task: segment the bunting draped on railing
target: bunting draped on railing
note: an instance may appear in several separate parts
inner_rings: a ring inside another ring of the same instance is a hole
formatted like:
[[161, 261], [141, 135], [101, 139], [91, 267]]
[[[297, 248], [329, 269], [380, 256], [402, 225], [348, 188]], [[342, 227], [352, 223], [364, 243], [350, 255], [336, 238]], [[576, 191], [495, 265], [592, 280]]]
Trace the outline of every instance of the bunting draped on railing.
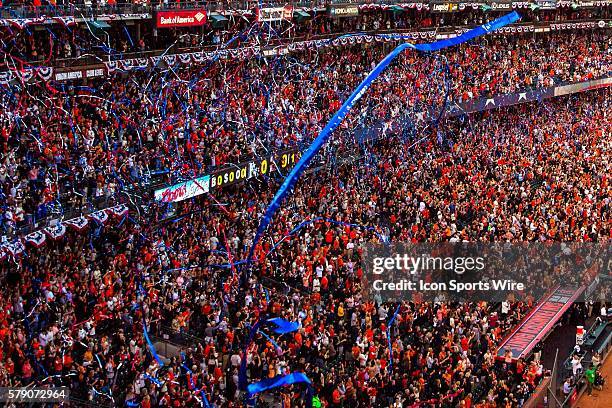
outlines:
[[[471, 30], [467, 28], [458, 28], [450, 32], [442, 32], [435, 30], [427, 30], [398, 33], [377, 34], [357, 33], [348, 34], [331, 39], [322, 39], [291, 42], [287, 44], [269, 47], [250, 46], [212, 51], [200, 51], [139, 58], [130, 58], [104, 62], [104, 68], [96, 68], [106, 75], [121, 72], [157, 68], [162, 61], [166, 66], [173, 66], [177, 64], [181, 66], [208, 63], [218, 59], [231, 59], [242, 60], [256, 57], [267, 56], [271, 57], [301, 50], [348, 46], [358, 44], [380, 42], [391, 42], [405, 40], [420, 40], [449, 39]], [[84, 67], [76, 67], [74, 71], [61, 70], [61, 72], [50, 66], [34, 66], [22, 71], [15, 70], [0, 72], [0, 84], [4, 84], [14, 80], [26, 82], [35, 81], [41, 79], [47, 81], [52, 80], [63, 81], [72, 77], [66, 73], [82, 72]], [[610, 26], [608, 21], [592, 21], [542, 24], [538, 25], [529, 24], [502, 27], [498, 30], [499, 34], [529, 33], [562, 30], [590, 29], [599, 28], [604, 29]]]
[[[211, 62], [217, 58], [242, 60], [264, 55], [271, 56], [309, 49], [317, 49], [331, 47], [349, 46], [357, 44], [377, 42], [388, 42], [404, 40], [448, 39], [469, 31], [469, 29], [458, 28], [452, 33], [439, 33], [435, 31], [417, 31], [405, 33], [395, 33], [371, 35], [363, 33], [350, 34], [329, 40], [317, 40], [299, 41], [266, 49], [259, 47], [246, 47], [217, 51], [204, 52], [204, 51], [143, 58], [124, 59], [104, 62], [104, 68], [98, 68], [106, 75], [116, 72], [128, 72], [134, 70], [157, 68], [162, 60], [168, 67], [177, 64], [186, 66]], [[55, 68], [47, 66], [37, 66], [21, 71], [16, 70], [0, 72], [0, 84], [5, 84], [15, 80], [22, 82], [29, 82], [39, 80], [49, 81], [53, 79], [61, 81], [71, 78], [66, 74], [74, 71], [69, 71], [56, 72]], [[527, 33], [548, 31], [605, 28], [610, 26], [602, 20], [597, 22], [593, 21], [570, 23], [552, 23], [545, 28], [539, 28], [534, 25], [525, 25], [499, 28], [498, 32], [504, 34]], [[81, 72], [81, 66], [75, 70]]]
[[117, 219], [123, 218], [127, 216], [129, 212], [128, 206], [121, 204], [112, 207], [97, 211], [93, 213], [64, 221], [59, 221], [55, 225], [27, 234], [24, 238], [19, 238], [9, 243], [7, 238], [5, 243], [0, 246], [0, 259], [4, 259], [7, 255], [18, 256], [25, 255], [25, 248], [24, 243], [30, 244], [38, 248], [43, 246], [46, 242], [47, 237], [53, 240], [60, 240], [65, 234], [68, 226], [79, 232], [83, 232], [91, 221], [104, 225], [108, 220], [110, 215]]

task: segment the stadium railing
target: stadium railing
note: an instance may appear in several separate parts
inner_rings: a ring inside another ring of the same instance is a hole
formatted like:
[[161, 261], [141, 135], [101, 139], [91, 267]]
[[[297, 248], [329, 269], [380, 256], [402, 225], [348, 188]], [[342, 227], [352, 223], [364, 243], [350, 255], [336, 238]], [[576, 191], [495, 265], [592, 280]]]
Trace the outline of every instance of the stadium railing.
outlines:
[[[251, 0], [235, 1], [202, 1], [170, 2], [166, 1], [146, 2], [134, 2], [110, 4], [90, 1], [65, 4], [34, 6], [30, 4], [11, 3], [5, 4], [0, 8], [0, 18], [31, 18], [67, 16], [113, 15], [149, 13], [160, 10], [195, 9], [204, 9], [208, 11], [222, 11], [227, 10], [246, 11], [258, 8], [260, 2]], [[288, 5], [295, 7], [316, 8], [323, 8], [330, 4], [350, 4], [374, 3], [387, 4], [381, 0], [370, 1], [356, 0], [291, 1], [273, 0], [261, 2], [263, 7], [282, 7]]]
[[[5, 2], [0, 9], [0, 18], [38, 18], [42, 16], [52, 17], [57, 16], [73, 16], [86, 15], [151, 13], [157, 10], [195, 9], [204, 9], [208, 11], [218, 11], [229, 10], [244, 11], [256, 9], [260, 6], [265, 7], [279, 7], [288, 6], [308, 8], [324, 8], [329, 5], [338, 4], [360, 4], [385, 5], [400, 4], [400, 1], [374, 0], [269, 0], [260, 2], [255, 0], [207, 1], [203, 0], [181, 1], [146, 1], [120, 2], [113, 4], [109, 4], [105, 1], [81, 0], [67, 4], [46, 5], [36, 6], [30, 3], [12, 2]], [[419, 4], [446, 3], [442, 0], [428, 1], [420, 0]], [[457, 1], [452, 3], [471, 5], [475, 4], [465, 1]], [[581, 7], [596, 7], [595, 5]], [[61, 0], [57, 3], [64, 3]]]
[[205, 344], [205, 340], [195, 335], [190, 333], [189, 330], [176, 330], [170, 327], [161, 325], [152, 333], [151, 337], [155, 338], [162, 342], [166, 342], [175, 346], [184, 348], [187, 347], [191, 347], [198, 344]]

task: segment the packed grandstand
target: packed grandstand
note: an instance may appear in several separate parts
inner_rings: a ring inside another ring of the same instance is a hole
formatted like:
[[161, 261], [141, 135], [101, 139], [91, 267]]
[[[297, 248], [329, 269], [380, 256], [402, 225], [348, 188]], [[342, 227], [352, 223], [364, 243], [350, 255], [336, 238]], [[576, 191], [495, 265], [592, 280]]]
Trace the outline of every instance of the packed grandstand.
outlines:
[[[0, 386], [19, 390], [66, 387], [70, 395], [47, 406], [150, 407], [535, 407], [544, 401], [570, 407], [589, 384], [586, 369], [598, 369], [612, 338], [608, 324], [611, 222], [612, 12], [609, 1], [379, 3], [375, 2], [132, 2], [36, 2], [4, 2], [0, 8], [0, 128]], [[398, 244], [522, 243], [564, 244], [541, 285], [551, 289], [539, 298], [521, 292], [492, 300], [406, 297], [393, 302], [366, 295], [367, 247]], [[580, 270], [564, 268], [564, 259], [579, 250], [566, 243], [603, 247], [603, 259], [579, 258]], [[544, 318], [539, 312], [552, 304], [556, 309]]]

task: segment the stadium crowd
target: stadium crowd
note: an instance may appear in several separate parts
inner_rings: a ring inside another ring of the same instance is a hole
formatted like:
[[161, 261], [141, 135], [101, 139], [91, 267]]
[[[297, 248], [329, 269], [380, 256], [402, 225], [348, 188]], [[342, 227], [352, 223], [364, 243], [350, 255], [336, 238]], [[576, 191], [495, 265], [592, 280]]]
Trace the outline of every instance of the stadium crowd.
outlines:
[[[317, 400], [324, 406], [509, 408], [523, 405], [545, 373], [539, 359], [496, 358], [499, 341], [528, 313], [537, 299], [523, 298], [496, 303], [403, 301], [391, 331], [392, 362], [385, 332], [397, 305], [363, 297], [363, 244], [381, 240], [418, 242], [499, 241], [604, 241], [612, 238], [610, 202], [610, 91], [606, 89], [483, 113], [438, 118], [437, 110], [475, 98], [609, 76], [612, 62], [611, 41], [606, 32], [584, 31], [577, 34], [523, 34], [489, 37], [434, 55], [404, 54], [373, 84], [318, 158], [318, 166], [302, 178], [255, 249], [252, 265], [244, 263], [260, 219], [284, 175], [280, 170], [179, 203], [161, 203], [126, 191], [127, 185], [145, 188], [154, 173], [161, 173], [166, 185], [277, 150], [308, 145], [368, 71], [390, 50], [391, 43], [378, 43], [297, 51], [273, 58], [223, 59], [179, 70], [172, 67], [115, 74], [109, 78], [75, 82], [2, 85], [0, 153], [0, 232], [12, 239], [23, 228], [40, 227], [50, 213], [73, 207], [86, 212], [121, 201], [131, 204], [131, 214], [103, 227], [92, 222], [87, 233], [71, 231], [42, 247], [28, 246], [20, 258], [4, 254], [0, 271], [0, 386], [50, 384], [70, 386], [73, 405], [164, 407], [202, 406], [235, 407], [246, 405], [238, 385], [239, 366], [245, 359], [249, 382], [301, 370], [312, 380]], [[229, 33], [146, 32], [135, 44], [128, 31], [114, 26], [106, 42], [90, 38], [91, 31], [81, 26], [18, 36], [3, 45], [5, 64], [80, 57], [94, 49], [119, 54], [169, 46], [175, 41], [182, 47], [224, 43]], [[294, 34], [308, 36], [355, 30], [379, 30], [483, 23], [485, 12], [432, 16], [411, 12], [381, 12], [337, 21], [324, 17], [296, 25]], [[269, 338], [258, 335], [244, 355], [243, 349], [253, 325], [267, 315], [301, 323], [297, 333]], [[303, 389], [296, 385], [257, 397], [282, 403], [284, 407], [303, 406]], [[383, 131], [376, 139], [359, 137], [365, 130], [384, 122]], [[569, 19], [608, 11], [555, 11]], [[165, 338], [181, 346], [152, 349], [145, 332], [158, 344]], [[525, 11], [525, 21], [547, 20], [551, 14]], [[292, 232], [298, 224], [323, 217]]]
[[[532, 299], [511, 301], [504, 306], [484, 303], [434, 303], [404, 302], [392, 331], [394, 361], [390, 367], [385, 329], [394, 307], [361, 297], [361, 245], [379, 240], [373, 230], [325, 222], [312, 223], [290, 237], [287, 233], [302, 221], [316, 216], [374, 228], [392, 240], [433, 241], [460, 240], [597, 241], [611, 238], [609, 183], [610, 147], [609, 90], [603, 90], [443, 121], [444, 140], [441, 144], [433, 132], [422, 131], [429, 137], [416, 145], [417, 135], [389, 134], [365, 148], [354, 146], [353, 159], [305, 176], [278, 213], [266, 238], [256, 249], [254, 269], [243, 286], [239, 280], [247, 271], [236, 262], [245, 258], [259, 220], [280, 180], [259, 180], [253, 185], [238, 185], [174, 205], [175, 216], [167, 220], [155, 219], [165, 212], [167, 204], [153, 203], [142, 209], [144, 217], [106, 228], [95, 237], [75, 234], [42, 249], [28, 248], [28, 256], [6, 262], [1, 268], [7, 282], [2, 288], [0, 326], [0, 382], [12, 385], [41, 381], [69, 385], [75, 397], [94, 400], [98, 404], [139, 404], [143, 406], [200, 406], [201, 388], [213, 406], [243, 406], [236, 387], [240, 360], [246, 357], [249, 382], [287, 372], [303, 370], [312, 379], [318, 397], [325, 406], [436, 406], [519, 407], [544, 375], [538, 361], [496, 361], [496, 344], [532, 307]], [[143, 320], [151, 333], [190, 333], [200, 339], [159, 367], [143, 337]], [[258, 336], [245, 357], [241, 352], [250, 327], [265, 314], [301, 322], [301, 329], [293, 335], [277, 336], [275, 342]], [[298, 388], [275, 395], [288, 406], [301, 406]], [[284, 240], [273, 252], [265, 256], [279, 241]]]
[[[111, 202], [119, 187], [140, 184], [156, 172], [166, 172], [166, 182], [198, 175], [227, 164], [242, 162], [267, 151], [305, 144], [314, 137], [364, 75], [388, 50], [389, 44], [375, 44], [301, 51], [273, 59], [222, 60], [178, 72], [170, 68], [157, 72], [145, 71], [114, 75], [119, 81], [92, 80], [82, 85], [75, 83], [3, 87], [0, 180], [0, 203], [3, 207], [2, 230], [11, 235], [20, 227], [30, 227], [63, 205], [86, 210]], [[353, 131], [407, 112], [416, 114], [431, 106], [442, 107], [441, 97], [450, 85], [450, 103], [459, 103], [475, 98], [553, 85], [566, 81], [581, 81], [609, 75], [612, 61], [609, 38], [592, 33], [583, 35], [564, 35], [496, 37], [445, 52], [438, 58], [404, 54], [365, 95], [358, 114], [353, 114], [347, 124]]]

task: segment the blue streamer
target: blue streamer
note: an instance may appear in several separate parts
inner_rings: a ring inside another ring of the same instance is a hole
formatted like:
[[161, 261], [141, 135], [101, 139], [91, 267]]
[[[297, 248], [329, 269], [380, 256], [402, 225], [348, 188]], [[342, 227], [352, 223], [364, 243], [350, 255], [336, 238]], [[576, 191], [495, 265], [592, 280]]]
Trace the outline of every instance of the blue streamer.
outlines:
[[266, 321], [277, 326], [271, 329], [276, 333], [279, 334], [284, 334], [295, 331], [299, 330], [299, 322], [291, 322], [281, 318], [273, 318]]
[[243, 390], [247, 390], [246, 362], [247, 358], [246, 356], [249, 345], [251, 344], [260, 327], [267, 325], [273, 325], [277, 327], [272, 327], [273, 331], [278, 334], [283, 334], [295, 331], [299, 328], [299, 323], [295, 322], [290, 322], [281, 318], [272, 318], [268, 319], [260, 319], [251, 329], [246, 343], [245, 344], [243, 352], [243, 357], [241, 361], [241, 365], [239, 371], [239, 389]]
[[148, 379], [157, 385], [161, 387], [164, 384], [161, 381], [156, 378], [153, 377], [147, 374], [144, 374], [144, 378]]
[[[194, 390], [196, 392], [198, 391], [195, 386], [192, 375], [192, 370], [183, 363], [181, 366], [188, 374], [190, 374], [189, 380], [191, 386]], [[202, 403], [206, 408], [210, 408], [210, 404], [202, 387], [201, 389], [200, 387], [199, 391], [202, 398]], [[182, 352], [180, 353], [182, 361], [185, 361], [185, 354], [186, 353]]]
[[155, 348], [148, 335], [147, 328], [145, 323], [143, 320], [143, 334], [150, 350], [153, 356], [157, 361], [160, 366], [164, 366], [164, 362], [163, 361], [156, 352]]
[[263, 332], [260, 332], [260, 334], [261, 334], [274, 345], [276, 349], [281, 349], [281, 348], [276, 342], [276, 341], [269, 336]]
[[255, 248], [260, 239], [282, 202], [314, 157], [329, 138], [334, 130], [339, 126], [355, 104], [365, 93], [371, 84], [400, 53], [409, 48], [422, 52], [432, 52], [463, 43], [482, 35], [489, 33], [514, 22], [521, 18], [515, 11], [493, 21], [475, 28], [459, 36], [430, 43], [419, 44], [405, 43], [399, 45], [380, 62], [357, 87], [330, 120], [305, 152], [286, 178], [270, 203], [261, 221], [249, 252], [247, 259], [250, 263]]
[[123, 26], [124, 30], [125, 33], [132, 47], [134, 47], [134, 43], [133, 42], [130, 34], [128, 28], [127, 30], [127, 26]]
[[203, 389], [200, 389], [200, 393], [202, 398], [203, 404], [206, 408], [210, 408], [210, 404], [207, 398]]
[[98, 354], [95, 354], [95, 356], [101, 369], [105, 369], [104, 368], [102, 364]]
[[391, 335], [391, 328], [399, 312], [401, 307], [401, 302], [397, 307], [391, 319], [389, 320], [387, 330], [387, 336], [389, 351], [389, 373], [393, 372], [392, 371], [393, 352], [392, 348]]
[[277, 376], [273, 378], [264, 380], [248, 385], [247, 390], [250, 396], [272, 389], [283, 386], [288, 385], [299, 383], [306, 383], [310, 390], [312, 384], [309, 378], [304, 374], [300, 372], [295, 372], [282, 376]]
[[248, 348], [252, 341], [259, 328], [263, 322], [263, 320], [259, 320], [251, 329], [249, 333], [249, 336], [245, 344], [241, 361], [241, 365], [239, 371], [239, 389], [246, 390], [247, 386], [246, 368], [247, 352]]
[[265, 294], [266, 300], [266, 304], [269, 304], [270, 303], [270, 299], [269, 292], [264, 286], [263, 289]]

